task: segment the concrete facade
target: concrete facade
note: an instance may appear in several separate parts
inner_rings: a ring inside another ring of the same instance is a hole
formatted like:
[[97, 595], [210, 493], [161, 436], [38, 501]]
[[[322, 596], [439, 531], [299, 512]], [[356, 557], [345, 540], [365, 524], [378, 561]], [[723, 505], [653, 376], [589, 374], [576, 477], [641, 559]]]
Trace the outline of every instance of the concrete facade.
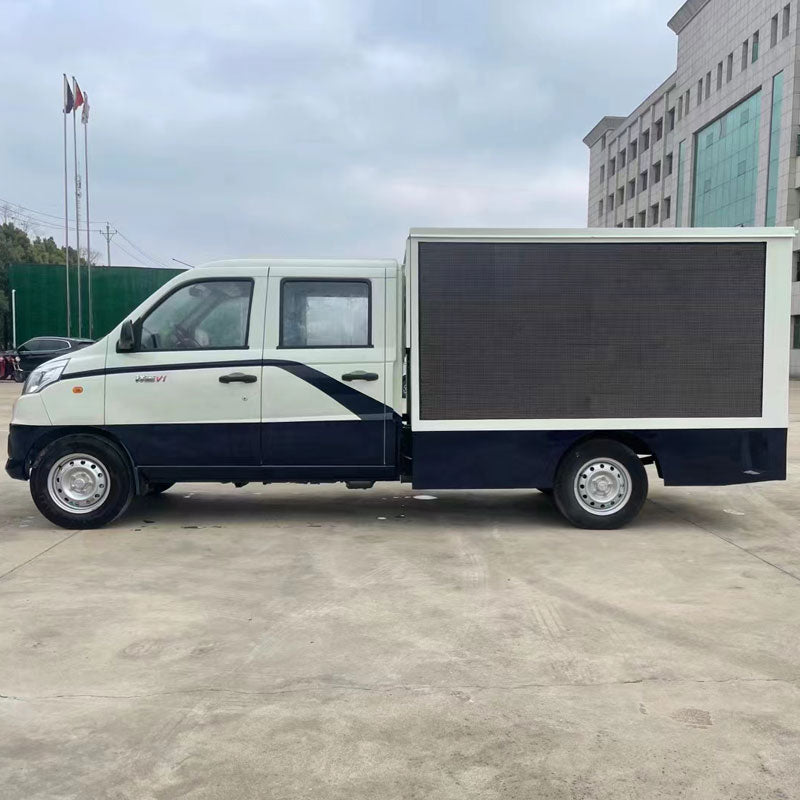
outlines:
[[[695, 166], [705, 144], [705, 129], [759, 92], [760, 113], [752, 134], [754, 138], [752, 177], [756, 185], [750, 224], [795, 225], [800, 215], [800, 90], [797, 79], [800, 38], [797, 0], [688, 0], [668, 23], [678, 37], [677, 69], [627, 117], [605, 116], [584, 139], [590, 151], [588, 226], [597, 227], [694, 226], [696, 195], [709, 187], [695, 184]], [[793, 334], [791, 373], [800, 378], [800, 236], [795, 241], [792, 296]], [[768, 187], [777, 184], [777, 196], [773, 187], [774, 213], [767, 210]], [[773, 79], [781, 73], [782, 85], [773, 104]], [[770, 155], [774, 164], [770, 177]], [[732, 218], [728, 224], [741, 224]]]

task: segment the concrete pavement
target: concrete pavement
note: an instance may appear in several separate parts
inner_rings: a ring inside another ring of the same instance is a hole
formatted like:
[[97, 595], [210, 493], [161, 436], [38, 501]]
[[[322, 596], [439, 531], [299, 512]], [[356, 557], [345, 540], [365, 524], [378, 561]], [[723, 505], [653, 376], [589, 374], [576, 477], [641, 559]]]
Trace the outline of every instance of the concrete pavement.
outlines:
[[[140, 500], [109, 529], [75, 533], [54, 528], [37, 514], [25, 484], [0, 476], [0, 782], [3, 798], [316, 798], [524, 798], [528, 799], [791, 798], [800, 794], [800, 384], [793, 383], [788, 482], [713, 489], [665, 489], [653, 472], [650, 499], [636, 523], [624, 531], [592, 532], [569, 528], [542, 495], [534, 492], [434, 493], [438, 500], [415, 500], [410, 488], [384, 484], [364, 493], [339, 487], [178, 485], [160, 498]], [[4, 436], [15, 386], [0, 384], [0, 437]]]

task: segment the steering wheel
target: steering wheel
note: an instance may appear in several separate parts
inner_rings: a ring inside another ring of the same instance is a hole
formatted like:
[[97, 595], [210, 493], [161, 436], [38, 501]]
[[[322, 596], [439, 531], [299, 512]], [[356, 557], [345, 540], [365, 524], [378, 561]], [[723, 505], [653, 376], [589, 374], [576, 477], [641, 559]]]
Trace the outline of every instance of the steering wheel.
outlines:
[[175, 325], [173, 331], [178, 344], [183, 348], [188, 349], [193, 349], [200, 348], [200, 344], [180, 325]]

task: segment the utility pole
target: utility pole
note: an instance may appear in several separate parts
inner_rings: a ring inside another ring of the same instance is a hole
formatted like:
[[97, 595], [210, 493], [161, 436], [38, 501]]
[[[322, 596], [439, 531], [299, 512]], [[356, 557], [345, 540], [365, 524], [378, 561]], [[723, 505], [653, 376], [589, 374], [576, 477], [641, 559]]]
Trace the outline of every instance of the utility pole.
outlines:
[[107, 245], [107, 266], [111, 267], [110, 242], [112, 237], [119, 232], [115, 230], [111, 230], [108, 222], [107, 222], [105, 231], [101, 230], [97, 232], [106, 239]]

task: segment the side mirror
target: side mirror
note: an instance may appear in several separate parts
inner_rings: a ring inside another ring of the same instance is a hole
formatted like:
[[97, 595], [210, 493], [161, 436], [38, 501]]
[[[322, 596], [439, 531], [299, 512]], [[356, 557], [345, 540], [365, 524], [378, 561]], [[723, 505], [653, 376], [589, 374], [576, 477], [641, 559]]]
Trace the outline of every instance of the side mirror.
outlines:
[[130, 320], [126, 320], [122, 325], [120, 331], [120, 335], [116, 347], [116, 352], [132, 352], [135, 347], [135, 338], [133, 325]]

